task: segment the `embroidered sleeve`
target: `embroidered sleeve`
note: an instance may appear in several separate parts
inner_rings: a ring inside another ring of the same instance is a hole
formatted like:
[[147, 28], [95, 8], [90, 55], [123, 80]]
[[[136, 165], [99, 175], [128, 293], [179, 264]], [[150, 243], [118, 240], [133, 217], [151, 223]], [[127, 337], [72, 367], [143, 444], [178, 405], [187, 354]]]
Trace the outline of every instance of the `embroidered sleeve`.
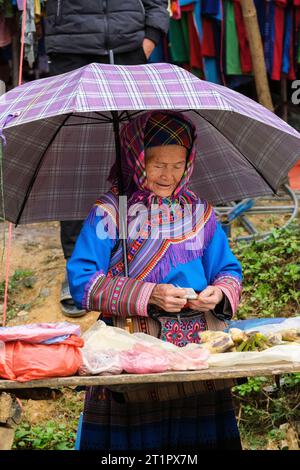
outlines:
[[155, 284], [121, 276], [112, 276], [109, 272], [111, 256], [116, 243], [116, 237], [112, 231], [116, 225], [112, 210], [108, 207], [105, 213], [109, 215], [105, 218], [106, 223], [103, 222], [103, 215], [92, 209], [77, 239], [72, 255], [67, 264], [68, 277], [71, 295], [78, 307], [102, 312], [105, 316], [118, 315], [128, 316], [133, 315], [147, 316], [147, 305]]
[[82, 306], [88, 310], [101, 311], [104, 316], [118, 315], [123, 316], [147, 316], [147, 308], [148, 302], [155, 284], [134, 279], [118, 276], [111, 278], [98, 271], [91, 279], [86, 286]]
[[242, 283], [240, 279], [236, 276], [230, 275], [226, 273], [220, 273], [215, 279], [211, 285], [217, 286], [221, 289], [224, 294], [224, 298], [222, 302], [217, 305], [213, 313], [220, 319], [223, 320], [231, 319], [234, 314], [236, 313], [240, 298], [242, 287]]

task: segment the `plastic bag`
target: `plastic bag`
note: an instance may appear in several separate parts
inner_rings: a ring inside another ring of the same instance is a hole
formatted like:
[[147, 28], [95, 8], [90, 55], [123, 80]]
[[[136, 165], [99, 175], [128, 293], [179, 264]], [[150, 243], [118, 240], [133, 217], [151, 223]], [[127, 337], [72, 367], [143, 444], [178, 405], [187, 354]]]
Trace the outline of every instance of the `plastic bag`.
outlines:
[[114, 351], [120, 351], [132, 349], [133, 345], [137, 343], [137, 340], [134, 335], [120, 328], [116, 327], [107, 326], [103, 321], [99, 320], [89, 328], [82, 336], [84, 340], [85, 345], [85, 349], [93, 350], [94, 352], [99, 351], [106, 351], [113, 348]]
[[121, 374], [123, 370], [123, 366], [121, 365], [120, 360], [119, 352], [112, 349], [104, 351], [98, 352], [98, 353], [93, 350], [86, 348], [82, 348], [82, 364], [79, 368], [78, 373], [80, 375], [94, 375]]
[[209, 367], [225, 367], [239, 365], [261, 365], [284, 362], [300, 363], [300, 345], [294, 344], [288, 344], [280, 345], [258, 352], [254, 351], [246, 352], [230, 352], [215, 354], [211, 355], [208, 360]]
[[162, 372], [169, 370], [197, 370], [209, 367], [206, 361], [209, 355], [209, 351], [201, 346], [196, 344], [190, 344], [181, 348], [173, 344], [143, 333], [131, 333], [120, 328], [107, 326], [103, 321], [99, 320], [83, 335], [85, 345], [82, 350], [83, 360], [83, 365], [78, 372], [82, 375], [110, 373], [115, 374], [125, 371], [129, 373], [133, 373], [140, 374]]
[[54, 337], [57, 341], [61, 341], [60, 337], [64, 337], [72, 335], [80, 336], [80, 326], [78, 325], [67, 322], [54, 322], [52, 323], [33, 323], [9, 327], [0, 327], [0, 341], [6, 342], [11, 341], [24, 341], [32, 343], [45, 343], [50, 340], [54, 341]]
[[1, 349], [0, 372], [0, 377], [11, 380], [16, 380], [22, 382], [49, 377], [61, 377], [75, 375], [82, 363], [82, 358], [80, 349], [84, 344], [83, 339], [72, 334], [68, 339], [58, 344], [49, 345], [41, 344], [32, 344], [20, 341], [12, 341], [4, 343]]
[[137, 344], [129, 351], [124, 351], [120, 353], [120, 362], [124, 371], [128, 373], [141, 374], [164, 372], [169, 370], [170, 364], [168, 357], [165, 355], [161, 354], [161, 350], [155, 348], [151, 348], [142, 344]]
[[238, 328], [246, 332], [257, 331], [261, 332], [263, 334], [274, 333], [278, 332], [282, 330], [291, 329], [295, 329], [300, 333], [300, 316], [296, 317], [286, 318], [285, 317], [271, 318], [259, 318], [244, 320], [230, 321], [225, 331], [227, 331], [231, 328]]

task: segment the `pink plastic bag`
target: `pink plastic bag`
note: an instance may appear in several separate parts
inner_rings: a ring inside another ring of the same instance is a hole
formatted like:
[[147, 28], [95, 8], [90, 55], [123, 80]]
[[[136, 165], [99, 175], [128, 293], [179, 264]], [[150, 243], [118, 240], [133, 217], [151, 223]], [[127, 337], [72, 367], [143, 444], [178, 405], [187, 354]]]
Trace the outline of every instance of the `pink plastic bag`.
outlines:
[[56, 337], [68, 335], [73, 335], [80, 336], [80, 326], [67, 322], [54, 322], [52, 323], [32, 323], [23, 325], [8, 327], [0, 327], [0, 341], [6, 342], [9, 341], [24, 341], [32, 343], [40, 343], [47, 340], [52, 339]]
[[139, 344], [135, 344], [132, 349], [128, 351], [124, 351], [120, 353], [120, 362], [123, 369], [125, 371], [128, 373], [141, 374], [154, 373], [167, 371], [169, 368], [169, 361], [167, 357], [162, 354], [161, 350], [151, 347], [146, 346]]
[[75, 375], [82, 363], [82, 358], [80, 349], [84, 343], [83, 339], [73, 335], [66, 340], [58, 344], [47, 345], [41, 344], [32, 344], [20, 341], [12, 341], [5, 343], [1, 343], [0, 370], [0, 377], [11, 380], [16, 380], [22, 382], [49, 377], [61, 377]]

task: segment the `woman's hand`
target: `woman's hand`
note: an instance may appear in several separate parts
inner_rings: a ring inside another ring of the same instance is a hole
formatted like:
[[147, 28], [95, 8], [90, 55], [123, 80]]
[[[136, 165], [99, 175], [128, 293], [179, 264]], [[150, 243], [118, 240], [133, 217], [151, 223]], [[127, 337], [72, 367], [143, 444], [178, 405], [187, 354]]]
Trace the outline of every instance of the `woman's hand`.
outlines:
[[186, 293], [185, 289], [175, 287], [171, 284], [157, 284], [154, 288], [152, 292], [151, 296], [148, 303], [156, 305], [167, 312], [180, 312], [182, 308], [186, 305], [187, 301], [185, 297]]
[[215, 286], [208, 286], [199, 294], [197, 299], [188, 301], [188, 306], [193, 310], [199, 310], [205, 312], [207, 312], [214, 309], [217, 304], [221, 302], [224, 296], [223, 292], [219, 287]]
[[150, 56], [155, 47], [155, 43], [149, 39], [148, 38], [144, 38], [142, 46], [145, 54], [147, 58], [147, 60]]

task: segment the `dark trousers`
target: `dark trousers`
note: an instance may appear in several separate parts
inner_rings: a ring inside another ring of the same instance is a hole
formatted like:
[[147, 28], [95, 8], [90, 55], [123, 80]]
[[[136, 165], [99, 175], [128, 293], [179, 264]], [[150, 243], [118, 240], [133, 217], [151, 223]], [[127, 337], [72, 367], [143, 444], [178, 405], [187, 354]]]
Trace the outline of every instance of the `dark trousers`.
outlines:
[[[79, 68], [94, 62], [97, 63], [109, 63], [109, 56], [104, 56], [77, 54], [59, 54], [50, 54], [50, 75], [53, 76], [72, 71]], [[61, 243], [65, 259], [70, 258], [75, 245], [76, 240], [82, 227], [83, 220], [76, 221], [61, 221], [60, 224]], [[133, 65], [144, 64], [148, 61], [141, 46], [139, 49], [121, 54], [116, 54], [114, 57], [114, 63], [120, 65]]]

